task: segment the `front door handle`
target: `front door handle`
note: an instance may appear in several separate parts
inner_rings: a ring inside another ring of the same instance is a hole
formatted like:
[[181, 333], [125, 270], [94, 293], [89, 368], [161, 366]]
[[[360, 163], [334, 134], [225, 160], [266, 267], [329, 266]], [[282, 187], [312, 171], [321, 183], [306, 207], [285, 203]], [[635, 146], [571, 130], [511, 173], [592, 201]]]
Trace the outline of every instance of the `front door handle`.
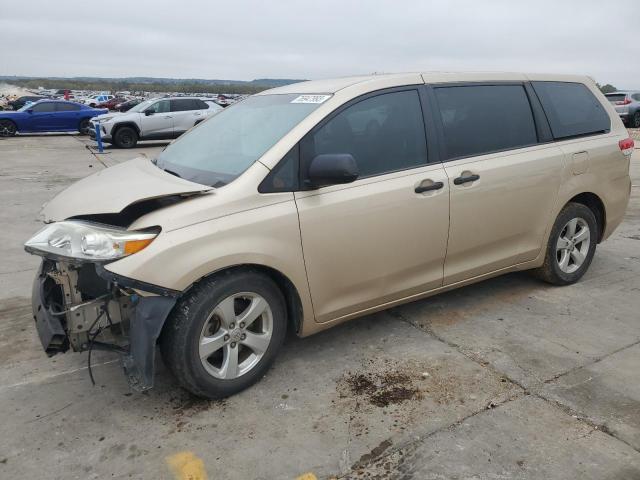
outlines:
[[481, 177], [480, 176], [476, 174], [471, 174], [473, 175], [461, 176], [454, 179], [454, 184], [456, 185], [460, 185], [465, 183], [472, 182], [477, 180]]
[[416, 187], [415, 188], [415, 193], [422, 193], [427, 191], [438, 190], [442, 188], [443, 188], [443, 182], [435, 182], [429, 185], [420, 185]]

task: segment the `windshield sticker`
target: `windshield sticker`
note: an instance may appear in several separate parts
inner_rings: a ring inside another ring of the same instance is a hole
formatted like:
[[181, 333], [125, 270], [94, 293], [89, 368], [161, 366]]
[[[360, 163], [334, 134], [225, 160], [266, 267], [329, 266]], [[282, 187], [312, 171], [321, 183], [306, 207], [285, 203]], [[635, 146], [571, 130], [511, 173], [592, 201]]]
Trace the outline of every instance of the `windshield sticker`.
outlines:
[[297, 103], [316, 104], [320, 104], [324, 102], [332, 96], [330, 95], [301, 95], [290, 102], [292, 103]]

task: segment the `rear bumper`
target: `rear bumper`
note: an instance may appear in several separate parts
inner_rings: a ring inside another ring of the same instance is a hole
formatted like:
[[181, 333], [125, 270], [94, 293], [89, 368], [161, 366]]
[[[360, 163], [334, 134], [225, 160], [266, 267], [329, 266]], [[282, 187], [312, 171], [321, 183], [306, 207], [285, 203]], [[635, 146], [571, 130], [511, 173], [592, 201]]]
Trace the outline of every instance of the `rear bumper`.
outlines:
[[631, 177], [627, 175], [613, 181], [609, 190], [612, 193], [607, 197], [606, 225], [603, 234], [602, 240], [607, 240], [623, 220], [629, 202], [631, 190]]

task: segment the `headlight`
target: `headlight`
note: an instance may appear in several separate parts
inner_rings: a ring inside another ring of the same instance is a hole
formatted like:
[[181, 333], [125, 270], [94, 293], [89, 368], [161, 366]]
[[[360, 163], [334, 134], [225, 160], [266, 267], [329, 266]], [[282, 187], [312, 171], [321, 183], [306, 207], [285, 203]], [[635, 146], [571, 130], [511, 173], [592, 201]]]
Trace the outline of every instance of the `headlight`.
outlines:
[[113, 117], [112, 116], [108, 117], [98, 118], [94, 119], [95, 122], [100, 123], [105, 123], [113, 119]]
[[25, 251], [38, 255], [50, 254], [77, 259], [100, 261], [112, 260], [124, 257], [137, 252], [148, 246], [157, 235], [159, 231], [129, 231], [122, 229], [78, 221], [63, 221], [50, 224], [45, 227], [25, 243]]

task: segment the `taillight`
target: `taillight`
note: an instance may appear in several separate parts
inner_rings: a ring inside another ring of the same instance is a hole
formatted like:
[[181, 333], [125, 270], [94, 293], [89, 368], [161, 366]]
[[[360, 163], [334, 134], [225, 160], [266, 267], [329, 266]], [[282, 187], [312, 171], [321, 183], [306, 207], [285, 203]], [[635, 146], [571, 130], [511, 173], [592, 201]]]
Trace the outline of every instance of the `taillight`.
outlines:
[[614, 103], [617, 105], [627, 105], [633, 102], [630, 100], [632, 99], [626, 98], [622, 101], [618, 101]]
[[619, 141], [619, 147], [622, 152], [625, 156], [629, 156], [633, 153], [634, 147], [634, 141], [631, 137], [626, 139], [622, 140]]

